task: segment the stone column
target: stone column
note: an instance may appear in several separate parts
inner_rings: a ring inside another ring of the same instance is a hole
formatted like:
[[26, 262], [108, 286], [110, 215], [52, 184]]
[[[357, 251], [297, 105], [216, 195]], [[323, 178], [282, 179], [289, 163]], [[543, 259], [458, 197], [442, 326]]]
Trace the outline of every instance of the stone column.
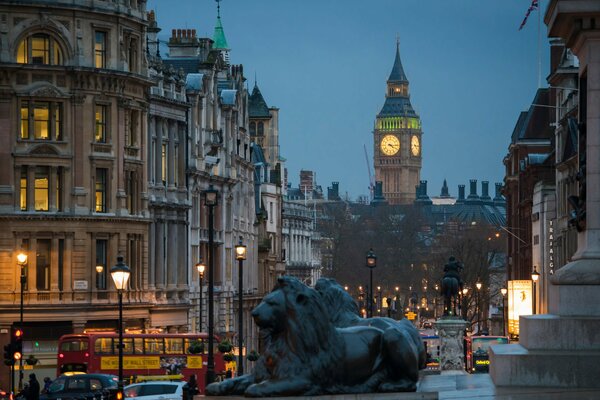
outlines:
[[465, 371], [464, 348], [463, 344], [465, 331], [467, 322], [457, 317], [443, 317], [435, 322], [435, 328], [439, 331], [440, 345], [440, 371]]

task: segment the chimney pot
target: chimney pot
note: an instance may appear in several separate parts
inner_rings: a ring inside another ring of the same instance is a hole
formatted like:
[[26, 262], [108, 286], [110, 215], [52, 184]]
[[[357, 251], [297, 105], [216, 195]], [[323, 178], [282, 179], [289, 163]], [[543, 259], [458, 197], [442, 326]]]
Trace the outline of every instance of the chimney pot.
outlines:
[[176, 29], [172, 29], [172, 38], [175, 38], [176, 36]]

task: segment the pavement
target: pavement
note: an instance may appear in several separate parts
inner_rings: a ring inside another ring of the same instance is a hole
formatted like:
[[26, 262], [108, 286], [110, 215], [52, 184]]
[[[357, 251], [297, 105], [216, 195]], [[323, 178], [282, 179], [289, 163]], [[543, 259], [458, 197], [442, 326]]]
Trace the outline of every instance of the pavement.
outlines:
[[[419, 382], [417, 392], [407, 393], [384, 393], [317, 396], [305, 396], [293, 397], [293, 399], [340, 400], [411, 400], [420, 399], [424, 400], [437, 399], [441, 400], [452, 399], [481, 400], [543, 400], [600, 400], [600, 389], [573, 389], [538, 387], [496, 387], [488, 374], [468, 374], [462, 371], [445, 371], [440, 374], [427, 374], [422, 376]], [[196, 400], [216, 399], [221, 400], [229, 399], [234, 400], [247, 399], [243, 397], [233, 396], [228, 397], [194, 396]], [[290, 397], [273, 397], [269, 400], [290, 400]]]

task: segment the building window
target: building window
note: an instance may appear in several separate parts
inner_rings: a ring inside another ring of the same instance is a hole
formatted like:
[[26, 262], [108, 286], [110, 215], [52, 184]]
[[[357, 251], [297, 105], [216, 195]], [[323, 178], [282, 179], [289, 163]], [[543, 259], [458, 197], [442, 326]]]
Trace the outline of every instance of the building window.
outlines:
[[175, 144], [174, 153], [174, 185], [178, 187], [179, 182], [178, 178], [179, 174], [179, 146]]
[[49, 211], [49, 167], [36, 167], [35, 172], [34, 193], [35, 211]]
[[[107, 249], [108, 241], [104, 239], [96, 239], [96, 264], [94, 265], [94, 269], [96, 272], [96, 289], [101, 290], [106, 290], [107, 275], [108, 271], [107, 258]], [[101, 272], [98, 272], [97, 266], [101, 266], [103, 267]]]
[[22, 40], [18, 46], [17, 57], [17, 63], [26, 64], [38, 64], [63, 65], [63, 54], [61, 49], [57, 42], [50, 35], [44, 34], [34, 34]]
[[263, 136], [264, 134], [264, 124], [263, 122], [259, 122], [258, 124], [257, 131], [257, 135], [259, 136]]
[[36, 243], [37, 247], [36, 252], [36, 286], [37, 290], [41, 290], [46, 291], [50, 290], [50, 253], [51, 239], [38, 239]]
[[105, 143], [107, 138], [106, 139], [107, 113], [107, 105], [96, 105], [95, 110], [95, 141], [101, 143]]
[[63, 129], [62, 124], [63, 118], [62, 103], [39, 101], [25, 101], [21, 101], [20, 116], [20, 138], [24, 140], [30, 139], [32, 135], [35, 140], [48, 140], [53, 139], [58, 140], [62, 140], [62, 133]]
[[63, 211], [63, 167], [58, 167], [57, 169], [56, 184], [56, 207], [57, 211]]
[[163, 185], [166, 185], [167, 179], [167, 150], [167, 144], [163, 142], [162, 146], [161, 155], [161, 167], [162, 181]]
[[26, 211], [27, 209], [27, 170], [28, 170], [27, 166], [22, 166], [21, 168], [20, 187], [20, 207], [21, 211]]
[[103, 213], [107, 211], [107, 206], [106, 202], [107, 198], [107, 169], [103, 168], [96, 168], [95, 195], [95, 211]]
[[106, 32], [96, 31], [95, 34], [94, 52], [95, 58], [95, 64], [94, 62], [96, 68], [106, 68]]
[[256, 134], [256, 124], [255, 122], [251, 122], [249, 127], [251, 136], [255, 136]]
[[137, 175], [135, 171], [126, 171], [125, 179], [126, 179], [125, 186], [126, 184], [126, 196], [127, 208], [130, 214], [135, 214], [137, 211], [136, 203], [137, 205], [137, 189], [136, 191], [137, 183]]
[[126, 132], [126, 145], [131, 147], [135, 146], [137, 138], [137, 133], [139, 122], [138, 120], [139, 116], [139, 112], [135, 110], [130, 110], [128, 114], [129, 114], [128, 123], [128, 128]]

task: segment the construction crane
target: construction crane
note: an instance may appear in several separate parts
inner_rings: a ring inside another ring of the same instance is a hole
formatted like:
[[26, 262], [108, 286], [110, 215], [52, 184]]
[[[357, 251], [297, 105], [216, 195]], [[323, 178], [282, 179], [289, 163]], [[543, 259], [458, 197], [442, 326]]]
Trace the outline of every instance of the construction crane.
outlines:
[[369, 179], [369, 184], [370, 200], [373, 200], [374, 192], [374, 188], [375, 184], [373, 175], [372, 174], [370, 166], [369, 159], [366, 147], [366, 144], [363, 144], [365, 157], [366, 162], [368, 171]]

